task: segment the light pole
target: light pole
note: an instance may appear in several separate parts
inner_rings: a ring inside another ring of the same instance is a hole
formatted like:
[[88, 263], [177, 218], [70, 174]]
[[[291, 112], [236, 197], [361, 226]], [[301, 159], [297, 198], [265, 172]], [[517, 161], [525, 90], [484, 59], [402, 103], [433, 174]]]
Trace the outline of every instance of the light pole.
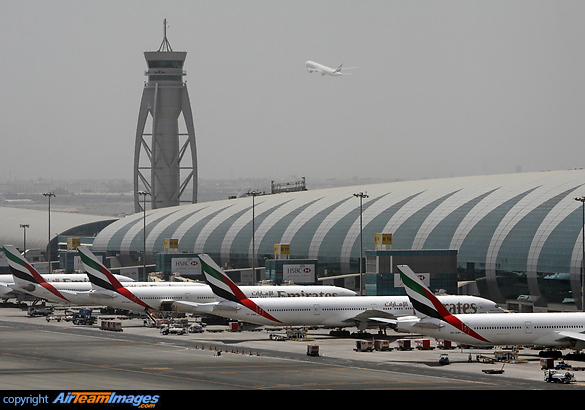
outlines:
[[585, 286], [584, 273], [585, 253], [585, 196], [574, 198], [574, 199], [582, 203], [582, 219], [583, 223], [582, 230], [582, 257], [580, 274], [581, 286], [581, 293], [582, 311], [585, 311]]
[[29, 228], [29, 224], [20, 224], [20, 227], [23, 228], [23, 249], [22, 254], [25, 255], [26, 249], [26, 228]]
[[255, 286], [256, 282], [256, 274], [255, 267], [256, 263], [255, 250], [255, 197], [262, 194], [260, 191], [248, 191], [248, 195], [252, 197], [252, 265], [253, 283]]
[[140, 191], [139, 190], [138, 195], [143, 197], [143, 253], [142, 257], [143, 261], [143, 277], [145, 281], [147, 280], [146, 269], [146, 213], [146, 196], [152, 195], [147, 191]]
[[43, 193], [44, 196], [48, 198], [48, 245], [47, 252], [48, 266], [48, 270], [49, 274], [52, 273], [51, 264], [51, 197], [55, 197], [55, 194], [52, 192], [46, 192], [48, 193]]
[[360, 252], [359, 263], [360, 285], [360, 295], [364, 296], [364, 290], [365, 288], [363, 271], [362, 267], [363, 251], [363, 223], [362, 219], [363, 211], [363, 198], [370, 198], [366, 193], [361, 192], [352, 195], [355, 197], [359, 198], [360, 202]]

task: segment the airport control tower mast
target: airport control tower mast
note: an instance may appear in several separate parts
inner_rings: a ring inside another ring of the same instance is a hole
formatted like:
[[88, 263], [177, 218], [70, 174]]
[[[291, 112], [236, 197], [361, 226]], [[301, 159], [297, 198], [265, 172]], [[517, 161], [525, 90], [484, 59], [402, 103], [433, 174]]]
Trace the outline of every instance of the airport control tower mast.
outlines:
[[[187, 52], [173, 51], [167, 39], [166, 33], [167, 23], [164, 19], [164, 37], [158, 51], [143, 52], [149, 69], [144, 73], [148, 77], [144, 87], [137, 123], [134, 161], [134, 200], [136, 212], [141, 212], [146, 195], [139, 195], [145, 192], [150, 194], [149, 198], [152, 209], [174, 206], [184, 203], [197, 203], [197, 166], [195, 133], [191, 107], [186, 84], [182, 79], [186, 74], [183, 67]], [[184, 131], [179, 131], [179, 117], [182, 113], [184, 121]], [[192, 195], [190, 199], [182, 199], [183, 193]], [[151, 126], [146, 128], [150, 119]]]

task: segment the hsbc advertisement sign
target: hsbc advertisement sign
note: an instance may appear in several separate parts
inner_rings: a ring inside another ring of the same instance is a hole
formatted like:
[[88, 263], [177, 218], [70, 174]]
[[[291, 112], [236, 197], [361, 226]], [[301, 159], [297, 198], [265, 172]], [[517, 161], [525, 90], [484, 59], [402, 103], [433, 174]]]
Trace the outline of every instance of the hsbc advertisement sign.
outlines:
[[[421, 281], [428, 287], [430, 287], [431, 277], [430, 273], [416, 273], [416, 274]], [[395, 273], [394, 275], [394, 279], [395, 287], [404, 287], [404, 285], [401, 279], [400, 274]]]
[[173, 258], [171, 264], [172, 273], [194, 275], [202, 275], [200, 260], [196, 257], [185, 257], [183, 258]]
[[315, 280], [315, 264], [284, 264], [283, 267], [283, 281], [291, 281], [295, 283], [313, 283]]

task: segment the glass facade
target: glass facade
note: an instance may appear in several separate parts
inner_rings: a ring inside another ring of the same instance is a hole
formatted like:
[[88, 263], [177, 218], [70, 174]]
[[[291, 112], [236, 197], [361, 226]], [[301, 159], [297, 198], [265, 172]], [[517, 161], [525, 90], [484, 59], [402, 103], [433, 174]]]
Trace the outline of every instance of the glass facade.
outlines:
[[152, 69], [157, 68], [181, 68], [183, 67], [184, 61], [178, 60], [149, 60], [148, 62], [147, 60], [148, 67]]
[[[254, 229], [252, 229], [252, 197], [158, 209], [147, 212], [147, 253], [153, 254], [162, 251], [164, 238], [179, 239], [179, 251], [210, 254], [220, 265], [239, 268], [252, 266], [252, 254], [256, 257], [255, 266], [264, 266], [264, 259], [273, 257], [273, 246], [277, 243], [290, 243], [291, 258], [319, 260], [319, 276], [358, 272], [360, 249], [360, 206], [353, 193], [367, 191], [369, 198], [364, 199], [362, 210], [364, 250], [374, 250], [374, 233], [393, 233], [393, 250], [449, 249], [458, 251], [458, 273], [461, 280], [476, 280], [481, 295], [501, 303], [511, 300], [531, 301], [536, 306], [546, 307], [555, 304], [580, 306], [581, 239], [583, 223], [581, 203], [573, 199], [584, 194], [585, 170], [571, 170], [402, 182], [259, 196], [254, 201]], [[94, 243], [94, 250], [127, 253], [142, 251], [142, 213], [118, 221], [107, 227], [98, 235]]]

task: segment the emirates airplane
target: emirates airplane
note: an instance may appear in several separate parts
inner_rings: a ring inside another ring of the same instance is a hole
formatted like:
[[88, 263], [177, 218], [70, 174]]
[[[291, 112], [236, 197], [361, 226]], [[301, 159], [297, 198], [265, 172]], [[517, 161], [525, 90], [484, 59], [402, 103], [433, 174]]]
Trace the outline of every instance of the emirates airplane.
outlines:
[[410, 300], [415, 310], [416, 316], [401, 318], [394, 322], [398, 331], [418, 333], [436, 338], [449, 340], [463, 344], [483, 346], [488, 345], [532, 345], [542, 347], [567, 347], [577, 350], [585, 349], [585, 313], [579, 312], [557, 313], [512, 313], [504, 315], [486, 314], [482, 315], [452, 314], [444, 308], [439, 299], [422, 283], [414, 272], [406, 265], [399, 265], [398, 269]]
[[310, 73], [317, 72], [321, 73], [321, 75], [340, 76], [344, 74], [341, 72], [343, 63], [341, 64], [335, 69], [331, 68], [315, 62], [311, 61], [307, 61], [306, 64], [307, 71]]
[[[15, 297], [22, 293], [27, 294], [39, 299], [44, 299], [57, 303], [62, 302], [72, 304], [88, 304], [88, 299], [79, 295], [92, 290], [91, 283], [88, 279], [88, 275], [84, 274], [50, 274], [42, 275], [26, 260], [14, 246], [10, 245], [4, 245], [4, 253], [7, 259], [12, 275], [1, 275], [4, 276], [9, 276], [13, 279], [8, 283], [8, 278], [2, 278], [3, 282], [0, 288], [1, 293], [6, 290], [6, 295], [10, 295], [9, 288], [15, 295]], [[125, 283], [129, 286], [136, 284], [132, 279], [121, 275], [116, 275], [118, 280]]]
[[[169, 287], [144, 287], [140, 286], [128, 287], [118, 281], [114, 275], [103, 265], [87, 247], [81, 246], [78, 250], [87, 273], [95, 289], [89, 296], [94, 300], [100, 300], [102, 304], [109, 306], [138, 312], [143, 311], [157, 311], [163, 309], [167, 310], [177, 306], [181, 303], [193, 303], [197, 305], [217, 301], [209, 285], [201, 284], [197, 286]], [[299, 285], [295, 286], [247, 286], [241, 287], [248, 298], [283, 298], [300, 299], [313, 295], [321, 295], [326, 299], [344, 296], [357, 297], [355, 292], [341, 287], [333, 286], [320, 286], [316, 285], [304, 286]]]
[[[369, 327], [387, 326], [387, 322], [378, 318], [391, 319], [412, 315], [412, 307], [407, 296], [362, 296], [329, 298], [323, 297], [291, 298], [275, 298], [253, 299], [248, 298], [244, 291], [235, 284], [207, 254], [199, 254], [205, 278], [219, 302], [204, 304], [188, 302], [175, 302], [184, 311], [201, 313], [205, 312], [235, 320], [262, 325], [295, 326], [307, 326], [316, 325], [336, 327], [357, 327], [362, 331]], [[441, 296], [440, 300], [443, 308], [468, 313], [493, 312], [505, 312], [492, 301], [472, 296]]]

